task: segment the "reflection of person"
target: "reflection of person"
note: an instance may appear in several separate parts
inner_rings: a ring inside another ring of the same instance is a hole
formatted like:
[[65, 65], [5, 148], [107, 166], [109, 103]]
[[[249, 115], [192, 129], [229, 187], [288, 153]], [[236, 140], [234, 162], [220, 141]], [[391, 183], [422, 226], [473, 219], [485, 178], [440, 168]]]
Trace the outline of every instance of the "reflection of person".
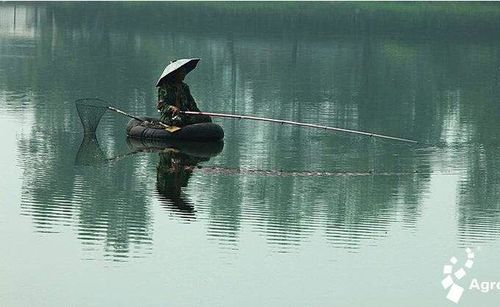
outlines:
[[164, 153], [160, 153], [160, 159], [157, 168], [157, 188], [159, 193], [169, 201], [169, 204], [173, 205], [175, 209], [183, 213], [193, 214], [194, 208], [185, 197], [182, 192], [182, 188], [186, 187], [191, 176], [198, 163], [209, 160], [206, 158], [201, 158], [190, 156], [172, 149], [170, 149]]
[[[167, 75], [161, 78], [158, 84], [158, 96], [157, 109], [161, 112], [161, 116], [160, 120], [167, 125], [182, 126], [196, 123], [207, 122], [211, 122], [210, 116], [191, 115], [181, 114], [180, 111], [193, 111], [200, 112], [195, 101], [190, 92], [189, 87], [183, 80], [188, 72], [184, 66], [181, 66], [174, 70]], [[174, 60], [171, 65], [176, 63]]]

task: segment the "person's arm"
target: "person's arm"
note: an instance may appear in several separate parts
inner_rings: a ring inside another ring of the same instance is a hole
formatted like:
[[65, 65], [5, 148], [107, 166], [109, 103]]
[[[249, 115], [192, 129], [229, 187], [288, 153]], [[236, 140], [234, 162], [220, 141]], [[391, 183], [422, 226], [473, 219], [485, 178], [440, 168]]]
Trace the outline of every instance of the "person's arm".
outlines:
[[177, 113], [180, 110], [175, 106], [173, 105], [174, 101], [174, 100], [173, 96], [169, 93], [165, 87], [160, 87], [158, 90], [158, 97], [157, 108], [162, 114], [162, 116], [170, 116]]

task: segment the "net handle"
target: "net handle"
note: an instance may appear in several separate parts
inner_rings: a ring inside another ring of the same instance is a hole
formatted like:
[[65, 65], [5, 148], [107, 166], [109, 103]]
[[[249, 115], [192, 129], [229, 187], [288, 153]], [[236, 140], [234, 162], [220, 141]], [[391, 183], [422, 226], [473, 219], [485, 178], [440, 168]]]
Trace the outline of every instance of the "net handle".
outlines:
[[[131, 114], [125, 112], [110, 105], [108, 105], [107, 106], [108, 102], [102, 99], [98, 98], [83, 98], [75, 101], [75, 103], [81, 105], [85, 105], [94, 107], [98, 107], [105, 108], [112, 111], [117, 113], [139, 121], [142, 122], [147, 121]], [[86, 100], [90, 100], [90, 99], [99, 101], [106, 105], [103, 106], [98, 106], [81, 102]], [[165, 128], [170, 128], [170, 126], [160, 121], [159, 120], [158, 124]], [[80, 117], [81, 119], [81, 116], [79, 112]]]

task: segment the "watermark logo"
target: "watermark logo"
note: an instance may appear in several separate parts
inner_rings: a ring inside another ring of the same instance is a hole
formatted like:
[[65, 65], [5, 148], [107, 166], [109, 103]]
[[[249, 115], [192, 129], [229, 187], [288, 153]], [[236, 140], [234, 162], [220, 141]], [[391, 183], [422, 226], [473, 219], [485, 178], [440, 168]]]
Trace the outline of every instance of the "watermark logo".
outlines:
[[458, 260], [454, 255], [449, 261], [449, 263], [443, 266], [443, 273], [445, 276], [441, 283], [444, 289], [448, 291], [446, 298], [451, 301], [458, 304], [464, 292], [464, 288], [461, 286], [459, 284], [463, 277], [467, 276], [467, 271], [471, 269], [474, 263], [474, 259], [475, 257], [474, 253], [470, 248], [466, 248], [466, 259], [462, 266], [456, 268]]

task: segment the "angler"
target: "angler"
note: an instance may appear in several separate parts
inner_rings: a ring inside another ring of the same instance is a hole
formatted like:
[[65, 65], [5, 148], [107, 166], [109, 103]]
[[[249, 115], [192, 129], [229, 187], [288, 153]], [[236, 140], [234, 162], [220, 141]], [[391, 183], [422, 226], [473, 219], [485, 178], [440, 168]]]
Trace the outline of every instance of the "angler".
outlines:
[[188, 85], [183, 82], [186, 75], [195, 68], [200, 60], [198, 57], [191, 59], [182, 59], [173, 61], [165, 68], [156, 85], [158, 88], [158, 97], [157, 108], [161, 115], [160, 120], [167, 125], [181, 127], [192, 124], [207, 122], [211, 122], [210, 117], [205, 115], [198, 116], [185, 114], [184, 111], [190, 111], [201, 112], [190, 92]]

